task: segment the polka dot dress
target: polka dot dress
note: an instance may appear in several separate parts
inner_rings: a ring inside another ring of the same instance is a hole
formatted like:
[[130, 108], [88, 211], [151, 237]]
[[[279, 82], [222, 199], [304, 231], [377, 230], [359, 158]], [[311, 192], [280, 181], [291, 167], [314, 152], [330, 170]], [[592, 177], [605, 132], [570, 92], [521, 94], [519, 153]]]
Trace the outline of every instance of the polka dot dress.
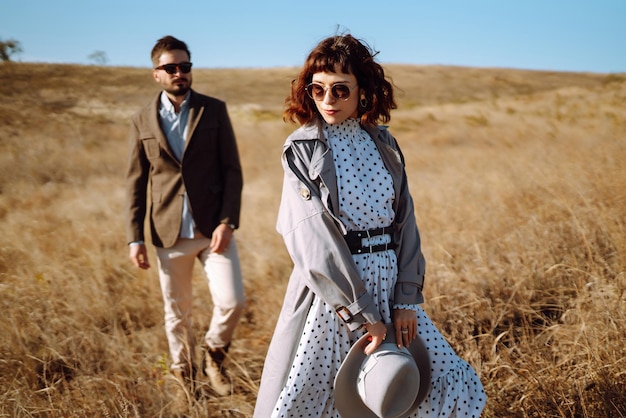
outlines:
[[[342, 418], [334, 407], [333, 394], [334, 378], [350, 347], [366, 332], [362, 330], [351, 332], [324, 301], [316, 297], [312, 303], [287, 382], [280, 395], [272, 414], [272, 418], [303, 417], [325, 417]], [[364, 230], [392, 225], [394, 215], [392, 205], [394, 194], [392, 180], [381, 159], [375, 144], [356, 119], [349, 119], [338, 125], [325, 125], [324, 130], [334, 157], [340, 200], [338, 215], [348, 230]], [[417, 311], [418, 331], [429, 352], [431, 367], [431, 385], [430, 392], [412, 417], [479, 417], [486, 401], [486, 397], [479, 379], [474, 370], [463, 360], [459, 358], [419, 305], [404, 306]], [[395, 251], [388, 251], [352, 255], [367, 289], [373, 297], [385, 323], [391, 323], [391, 313], [388, 308], [397, 275], [397, 261]], [[390, 237], [386, 235], [381, 237], [375, 237], [371, 245], [389, 242]]]

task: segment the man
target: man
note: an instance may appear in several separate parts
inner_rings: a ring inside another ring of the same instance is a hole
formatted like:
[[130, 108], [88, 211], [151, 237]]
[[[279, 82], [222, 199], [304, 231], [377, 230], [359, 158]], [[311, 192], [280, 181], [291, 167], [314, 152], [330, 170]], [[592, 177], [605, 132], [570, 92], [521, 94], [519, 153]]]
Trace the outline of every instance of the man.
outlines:
[[223, 365], [234, 331], [244, 309], [245, 298], [237, 249], [233, 233], [239, 224], [242, 183], [242, 174], [236, 142], [225, 103], [192, 90], [190, 51], [185, 43], [170, 35], [158, 40], [152, 51], [153, 78], [164, 88], [149, 104], [132, 117], [127, 182], [127, 234], [132, 262], [141, 269], [148, 269], [150, 265], [144, 240], [144, 222], [149, 205], [149, 220], [152, 241], [156, 248], [160, 283], [164, 301], [165, 327], [171, 358], [171, 372], [190, 387], [195, 378], [195, 346], [192, 329], [192, 272], [195, 258], [200, 261], [206, 274], [214, 306], [211, 324], [205, 336], [202, 367], [215, 391], [222, 396], [230, 393], [230, 386]]

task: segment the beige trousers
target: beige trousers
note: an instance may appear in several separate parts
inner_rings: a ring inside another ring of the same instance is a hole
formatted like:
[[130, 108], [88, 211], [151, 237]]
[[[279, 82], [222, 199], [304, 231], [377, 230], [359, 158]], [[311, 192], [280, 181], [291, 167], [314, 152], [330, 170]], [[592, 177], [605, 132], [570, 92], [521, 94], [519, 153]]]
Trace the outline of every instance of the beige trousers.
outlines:
[[210, 240], [199, 233], [194, 239], [179, 239], [172, 248], [157, 248], [159, 275], [164, 304], [165, 327], [171, 358], [171, 369], [190, 370], [194, 364], [195, 350], [195, 342], [192, 327], [192, 276], [195, 259], [199, 260], [205, 272], [214, 306], [210, 326], [203, 339], [208, 348], [222, 348], [230, 343], [234, 332], [245, 307], [245, 296], [240, 265], [235, 238], [233, 237], [225, 252], [218, 254], [209, 251]]

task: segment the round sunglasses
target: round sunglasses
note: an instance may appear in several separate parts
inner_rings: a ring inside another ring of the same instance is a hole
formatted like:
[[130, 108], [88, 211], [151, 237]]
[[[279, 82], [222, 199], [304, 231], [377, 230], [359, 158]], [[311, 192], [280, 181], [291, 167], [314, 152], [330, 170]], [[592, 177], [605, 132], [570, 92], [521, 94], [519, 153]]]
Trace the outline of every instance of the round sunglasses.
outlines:
[[167, 64], [161, 65], [155, 68], [155, 70], [163, 70], [168, 74], [174, 74], [180, 71], [180, 73], [188, 73], [191, 71], [192, 63], [190, 62], [182, 62], [184, 63], [174, 64]]
[[327, 91], [329, 90], [334, 98], [338, 100], [346, 101], [350, 96], [351, 90], [358, 86], [349, 87], [347, 84], [335, 84], [329, 87], [326, 87], [321, 84], [317, 83], [310, 83], [305, 88], [307, 93], [313, 100], [318, 101], [323, 101], [325, 97]]

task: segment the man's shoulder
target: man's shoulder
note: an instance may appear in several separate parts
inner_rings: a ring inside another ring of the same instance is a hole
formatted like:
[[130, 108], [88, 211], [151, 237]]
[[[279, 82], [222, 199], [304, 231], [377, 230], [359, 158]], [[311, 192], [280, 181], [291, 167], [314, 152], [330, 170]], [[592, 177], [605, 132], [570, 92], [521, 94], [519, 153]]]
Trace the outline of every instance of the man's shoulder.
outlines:
[[161, 94], [160, 92], [152, 96], [149, 102], [145, 104], [140, 108], [133, 113], [132, 118], [135, 120], [143, 118], [149, 115], [153, 112], [155, 112], [157, 108], [157, 104]]
[[211, 105], [222, 106], [226, 105], [224, 101], [215, 97], [200, 93], [192, 89], [190, 99], [192, 103], [198, 103], [206, 105]]

